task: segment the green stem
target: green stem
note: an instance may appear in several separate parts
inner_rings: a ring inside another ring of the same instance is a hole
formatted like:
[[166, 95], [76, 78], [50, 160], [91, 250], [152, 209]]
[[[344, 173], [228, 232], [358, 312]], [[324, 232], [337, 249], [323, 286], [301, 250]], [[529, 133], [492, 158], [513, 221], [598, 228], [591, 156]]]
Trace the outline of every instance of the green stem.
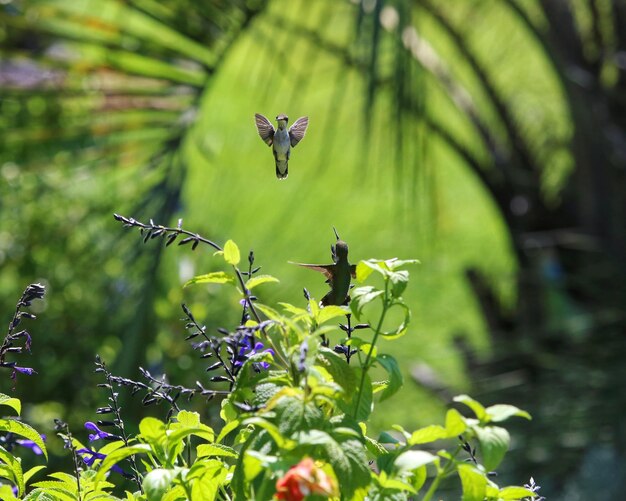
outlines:
[[428, 490], [424, 495], [421, 501], [429, 501], [435, 493], [441, 480], [454, 471], [455, 460], [454, 460], [460, 451], [462, 447], [458, 447], [452, 455], [452, 459], [442, 468], [438, 468], [437, 474], [430, 486]]
[[385, 279], [385, 290], [383, 298], [383, 309], [380, 317], [366, 358], [362, 368], [362, 372], [356, 402], [355, 401], [354, 418], [356, 419], [362, 395], [365, 382], [365, 378], [370, 365], [373, 352], [374, 351], [377, 339], [382, 329], [383, 322], [390, 305], [388, 298], [388, 279]]

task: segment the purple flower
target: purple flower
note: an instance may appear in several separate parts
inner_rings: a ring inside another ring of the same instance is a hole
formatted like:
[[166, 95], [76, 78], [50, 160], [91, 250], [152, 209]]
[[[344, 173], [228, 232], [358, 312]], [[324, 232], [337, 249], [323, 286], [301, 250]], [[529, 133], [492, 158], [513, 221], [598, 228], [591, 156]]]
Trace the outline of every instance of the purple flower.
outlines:
[[[243, 342], [243, 344], [239, 350], [239, 353], [237, 359], [234, 364], [237, 368], [238, 367], [242, 366], [245, 361], [252, 356], [259, 353], [269, 353], [274, 357], [274, 352], [271, 348], [265, 349], [263, 343], [259, 341], [252, 348], [251, 342], [249, 337], [246, 337]], [[257, 362], [258, 367], [264, 369], [268, 369], [270, 366], [269, 362]]]
[[86, 422], [84, 426], [88, 430], [94, 432], [94, 433], [87, 435], [90, 442], [100, 439], [109, 439], [109, 440], [119, 438], [115, 435], [110, 433], [99, 429], [95, 423], [91, 422]]
[[[96, 460], [104, 460], [106, 457], [106, 455], [86, 448], [83, 448], [75, 451], [82, 456], [83, 461], [87, 466], [92, 467]], [[124, 476], [129, 475], [121, 469], [118, 465], [113, 465], [111, 470], [123, 475]]]
[[13, 366], [13, 371], [11, 377], [11, 379], [16, 379], [16, 375], [18, 371], [19, 372], [23, 374], [30, 375], [28, 376], [35, 374], [36, 372], [33, 368], [16, 366]]
[[[34, 442], [30, 440], [24, 439], [16, 439], [15, 443], [23, 447], [28, 448], [32, 450], [34, 454], [38, 455], [42, 455], [43, 453], [42, 449]], [[44, 441], [46, 440], [46, 436], [45, 435], [41, 435], [41, 436]]]

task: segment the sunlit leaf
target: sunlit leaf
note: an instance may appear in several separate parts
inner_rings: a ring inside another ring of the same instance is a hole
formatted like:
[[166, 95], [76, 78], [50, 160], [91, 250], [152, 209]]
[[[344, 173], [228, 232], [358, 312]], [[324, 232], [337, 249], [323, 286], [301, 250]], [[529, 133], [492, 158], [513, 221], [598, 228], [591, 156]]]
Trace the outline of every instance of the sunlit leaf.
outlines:
[[240, 261], [240, 252], [238, 246], [231, 240], [229, 240], [225, 243], [223, 253], [224, 251], [224, 258], [226, 262], [232, 265], [236, 266]]
[[266, 283], [279, 282], [278, 278], [268, 275], [258, 275], [251, 278], [247, 281], [245, 285], [248, 290], [250, 290], [259, 285]]
[[224, 284], [228, 283], [233, 284], [235, 283], [234, 277], [224, 272], [220, 271], [197, 276], [191, 279], [184, 284], [184, 287], [195, 284], [211, 283], [218, 284]]

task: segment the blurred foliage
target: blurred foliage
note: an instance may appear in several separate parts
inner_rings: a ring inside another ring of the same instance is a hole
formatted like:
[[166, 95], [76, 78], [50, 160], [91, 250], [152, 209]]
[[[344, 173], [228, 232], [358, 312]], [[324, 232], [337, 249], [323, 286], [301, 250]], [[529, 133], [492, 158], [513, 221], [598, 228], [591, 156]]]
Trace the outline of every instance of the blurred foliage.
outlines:
[[[112, 222], [112, 212], [166, 222], [185, 216], [185, 225], [221, 242], [231, 238], [254, 251], [265, 271], [285, 278], [279, 296], [300, 300], [302, 284], [321, 297], [325, 287], [286, 261], [325, 262], [334, 224], [356, 260], [376, 255], [418, 256], [424, 264], [407, 299], [416, 315], [413, 329], [394, 349], [400, 362], [424, 387], [407, 387], [388, 404], [388, 416], [377, 425], [424, 423], [444, 410], [428, 394], [434, 389], [446, 397], [449, 386], [467, 390], [466, 369], [485, 402], [506, 401], [529, 409], [543, 429], [518, 453], [524, 477], [552, 472], [562, 478], [572, 472], [586, 448], [597, 440], [619, 443], [623, 395], [612, 386], [623, 377], [624, 329], [624, 166], [626, 162], [624, 98], [625, 8], [619, 1], [414, 0], [308, 1], [6, 0], [0, 3], [0, 212], [0, 311], [9, 312], [17, 292], [29, 281], [45, 281], [50, 291], [33, 346], [40, 376], [35, 383], [19, 382], [39, 405], [33, 415], [48, 422], [58, 400], [80, 420], [94, 404], [89, 362], [97, 351], [120, 375], [133, 375], [138, 364], [186, 383], [193, 382], [195, 362], [184, 342], [176, 304], [186, 300], [212, 329], [233, 322], [236, 298], [217, 298], [214, 290], [181, 290], [181, 284], [194, 275], [214, 270], [211, 256], [163, 249], [153, 241], [141, 249]], [[255, 135], [253, 113], [310, 115], [309, 133], [293, 152], [289, 179], [279, 184], [274, 177], [271, 153]], [[577, 419], [555, 430], [554, 410]]]

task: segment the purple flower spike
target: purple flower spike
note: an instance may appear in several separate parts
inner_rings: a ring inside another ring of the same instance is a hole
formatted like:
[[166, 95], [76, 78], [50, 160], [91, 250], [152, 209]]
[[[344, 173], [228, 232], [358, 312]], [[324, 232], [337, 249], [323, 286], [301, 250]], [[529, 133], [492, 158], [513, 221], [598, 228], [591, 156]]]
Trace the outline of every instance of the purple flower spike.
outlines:
[[91, 422], [86, 422], [84, 426], [88, 430], [94, 432], [94, 433], [88, 435], [89, 441], [91, 442], [100, 439], [116, 439], [116, 436], [108, 432], [99, 429], [95, 423]]
[[[253, 347], [251, 346], [249, 338], [246, 338], [243, 343], [243, 344], [239, 350], [238, 358], [234, 364], [237, 368], [238, 367], [242, 366], [245, 361], [250, 357], [258, 353], [269, 353], [274, 357], [274, 352], [271, 348], [265, 349], [263, 343], [259, 341], [255, 343]], [[264, 369], [268, 369], [271, 365], [267, 362], [257, 362], [256, 366]]]

